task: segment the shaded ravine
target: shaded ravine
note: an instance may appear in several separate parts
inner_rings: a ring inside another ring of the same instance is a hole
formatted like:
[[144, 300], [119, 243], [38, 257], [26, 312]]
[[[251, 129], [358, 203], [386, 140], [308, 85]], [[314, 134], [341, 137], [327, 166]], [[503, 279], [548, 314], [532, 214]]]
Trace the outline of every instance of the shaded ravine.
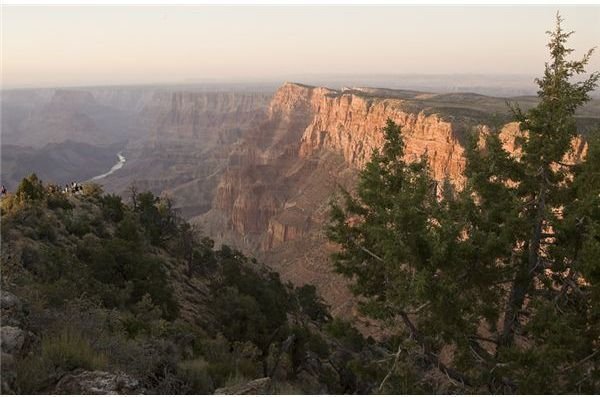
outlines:
[[104, 178], [110, 175], [123, 167], [126, 161], [126, 158], [122, 155], [122, 151], [117, 154], [118, 158], [118, 162], [107, 172], [89, 179], [89, 181], [96, 181], [100, 179]]

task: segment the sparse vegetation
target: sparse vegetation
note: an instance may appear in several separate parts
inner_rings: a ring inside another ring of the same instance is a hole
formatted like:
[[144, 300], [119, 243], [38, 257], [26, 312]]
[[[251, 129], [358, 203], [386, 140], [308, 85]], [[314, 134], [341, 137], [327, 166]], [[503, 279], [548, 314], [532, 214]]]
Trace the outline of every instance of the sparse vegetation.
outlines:
[[[579, 60], [567, 60], [571, 51], [559, 17], [549, 43], [550, 59], [540, 80], [538, 98], [526, 98], [523, 108], [514, 105], [496, 113], [499, 99], [473, 94], [436, 94], [380, 89], [325, 91], [328, 98], [339, 97], [348, 123], [364, 129], [356, 110], [364, 105], [345, 101], [348, 93], [365, 98], [367, 108], [384, 103], [390, 111], [408, 110], [419, 118], [432, 113], [453, 124], [446, 143], [459, 142], [465, 150], [466, 166], [459, 185], [433, 179], [426, 155], [409, 163], [401, 128], [390, 119], [384, 129], [384, 146], [375, 151], [359, 176], [357, 189], [333, 200], [327, 229], [335, 270], [348, 278], [364, 323], [334, 317], [314, 286], [285, 283], [276, 272], [228, 245], [218, 245], [182, 218], [171, 199], [131, 187], [129, 198], [105, 193], [97, 183], [71, 184], [64, 189], [44, 183], [34, 173], [22, 180], [13, 194], [2, 191], [1, 203], [2, 393], [61, 393], [83, 373], [94, 387], [95, 376], [127, 384], [127, 392], [161, 394], [210, 394], [223, 387], [233, 390], [314, 394], [597, 393], [600, 388], [599, 346], [600, 336], [600, 132], [591, 130], [594, 108], [575, 117], [600, 79], [596, 72], [582, 79], [592, 51]], [[305, 209], [321, 193], [312, 179], [306, 184], [304, 175], [328, 174], [327, 181], [340, 180], [342, 158], [329, 161], [316, 152], [309, 153], [306, 164], [289, 155], [293, 146], [281, 131], [300, 127], [305, 116], [284, 113], [293, 108], [305, 113], [307, 101], [294, 102], [295, 94], [287, 92], [284, 107], [271, 106], [268, 118], [257, 117], [229, 97], [223, 104], [251, 121], [252, 134], [246, 136], [223, 115], [213, 118], [209, 112], [192, 111], [194, 133], [204, 128], [197, 115], [227, 126], [228, 132], [214, 135], [219, 143], [258, 138], [257, 147], [236, 146], [235, 152], [220, 151], [196, 173], [200, 158], [185, 150], [160, 154], [179, 175], [193, 168], [196, 180], [180, 177], [172, 190], [199, 199], [194, 207], [181, 206], [189, 215], [207, 210], [209, 195], [202, 186], [233, 192], [236, 184], [221, 185], [217, 178], [226, 159], [240, 168], [226, 176], [254, 189], [252, 195], [240, 194], [223, 200], [235, 208], [256, 207], [257, 200], [270, 204], [257, 212], [277, 214], [268, 221], [274, 264], [292, 238], [298, 250], [307, 248], [297, 236], [308, 236], [310, 248], [320, 246], [322, 235], [311, 234], [322, 219], [323, 208]], [[308, 131], [317, 133], [305, 142], [330, 140], [319, 129], [333, 120], [314, 122]], [[268, 146], [254, 129], [276, 129], [275, 146]], [[371, 139], [349, 150], [362, 164], [363, 150], [377, 140]], [[573, 142], [588, 144], [574, 159]], [[303, 90], [316, 97], [319, 91], [290, 85], [291, 91]], [[180, 170], [179, 155], [195, 165]], [[297, 201], [288, 199], [294, 187], [300, 187]], [[310, 105], [334, 114], [337, 108]], [[345, 130], [335, 137], [345, 147]], [[315, 256], [299, 255], [303, 265]], [[182, 119], [174, 107], [170, 119]], [[201, 104], [186, 95], [184, 103]], [[151, 150], [164, 151], [162, 143]], [[212, 182], [195, 184], [205, 177]]]
[[[351, 369], [333, 355], [343, 345], [347, 355], [360, 357], [366, 345], [347, 342], [320, 329], [332, 320], [327, 308], [311, 285], [298, 288], [281, 282], [278, 274], [228, 246], [215, 249], [213, 241], [200, 235], [177, 215], [170, 202], [146, 192], [134, 193], [129, 205], [117, 196], [102, 193], [98, 187], [86, 188], [79, 194], [65, 194], [43, 185], [33, 175], [23, 182], [15, 206], [15, 195], [2, 198], [2, 243], [10, 258], [2, 263], [2, 285], [18, 294], [29, 305], [24, 326], [35, 336], [24, 352], [16, 355], [14, 367], [3, 367], [3, 375], [14, 370], [13, 392], [37, 393], [50, 391], [62, 376], [75, 370], [122, 371], [138, 379], [144, 391], [158, 393], [211, 393], [217, 388], [267, 376], [286, 390], [319, 391], [358, 391], [355, 384], [344, 379]], [[307, 372], [313, 380], [307, 384], [304, 380]], [[309, 365], [310, 356], [318, 360]]]

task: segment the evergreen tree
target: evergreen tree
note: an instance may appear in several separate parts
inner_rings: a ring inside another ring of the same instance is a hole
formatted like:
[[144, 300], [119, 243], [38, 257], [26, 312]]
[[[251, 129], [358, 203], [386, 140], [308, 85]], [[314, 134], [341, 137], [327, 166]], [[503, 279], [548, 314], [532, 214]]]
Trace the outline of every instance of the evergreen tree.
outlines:
[[42, 183], [34, 172], [32, 174], [22, 180], [18, 186], [15, 193], [18, 199], [23, 202], [28, 201], [32, 201], [41, 200], [44, 196], [44, 188]]
[[[537, 79], [539, 104], [525, 113], [513, 106], [514, 114], [522, 132], [516, 141], [517, 151], [511, 154], [504, 148], [499, 132], [475, 135], [467, 148], [466, 185], [458, 192], [446, 181], [439, 193], [423, 159], [410, 165], [403, 161], [403, 144], [400, 128], [389, 120], [385, 130], [386, 143], [380, 152], [376, 151], [362, 173], [355, 197], [345, 191], [343, 204], [333, 204], [328, 236], [342, 248], [333, 258], [337, 271], [353, 279], [353, 292], [361, 296], [361, 305], [366, 314], [393, 324], [403, 323], [410, 336], [422, 346], [423, 358], [455, 380], [475, 386], [488, 386], [491, 391], [530, 392], [592, 391], [598, 388], [597, 346], [599, 335], [597, 278], [600, 267], [598, 172], [598, 144], [591, 144], [587, 158], [575, 167], [566, 161], [577, 133], [574, 111], [587, 101], [599, 78], [596, 72], [580, 82], [573, 82], [573, 77], [584, 73], [592, 50], [579, 61], [566, 60], [572, 50], [565, 45], [572, 32], [564, 32], [558, 15], [557, 24], [549, 44], [551, 60], [545, 67], [544, 77]], [[444, 346], [454, 352], [449, 366], [443, 365], [437, 357]]]

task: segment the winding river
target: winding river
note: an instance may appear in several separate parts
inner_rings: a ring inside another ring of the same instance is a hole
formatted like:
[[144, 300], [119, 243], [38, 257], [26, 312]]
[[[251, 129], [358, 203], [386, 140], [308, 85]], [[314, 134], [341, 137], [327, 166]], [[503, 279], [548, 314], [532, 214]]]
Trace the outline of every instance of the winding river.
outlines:
[[96, 181], [100, 179], [104, 178], [110, 175], [123, 167], [126, 161], [126, 159], [122, 154], [122, 152], [117, 153], [118, 161], [108, 172], [98, 175], [90, 179], [89, 181]]

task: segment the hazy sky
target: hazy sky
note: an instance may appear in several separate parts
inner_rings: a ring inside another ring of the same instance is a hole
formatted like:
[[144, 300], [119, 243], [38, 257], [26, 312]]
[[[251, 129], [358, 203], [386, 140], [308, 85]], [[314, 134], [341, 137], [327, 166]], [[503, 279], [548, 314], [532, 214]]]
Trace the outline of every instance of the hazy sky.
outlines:
[[[540, 74], [547, 56], [545, 31], [553, 28], [555, 11], [559, 8], [565, 20], [565, 28], [577, 31], [570, 43], [578, 55], [588, 48], [600, 45], [600, 7], [518, 6], [423, 6], [175, 6], [3, 6], [2, 11], [2, 75], [4, 87], [63, 85], [181, 82], [210, 79], [234, 81], [251, 80], [287, 80], [305, 74], [498, 73]], [[589, 68], [600, 71], [600, 49]]]

